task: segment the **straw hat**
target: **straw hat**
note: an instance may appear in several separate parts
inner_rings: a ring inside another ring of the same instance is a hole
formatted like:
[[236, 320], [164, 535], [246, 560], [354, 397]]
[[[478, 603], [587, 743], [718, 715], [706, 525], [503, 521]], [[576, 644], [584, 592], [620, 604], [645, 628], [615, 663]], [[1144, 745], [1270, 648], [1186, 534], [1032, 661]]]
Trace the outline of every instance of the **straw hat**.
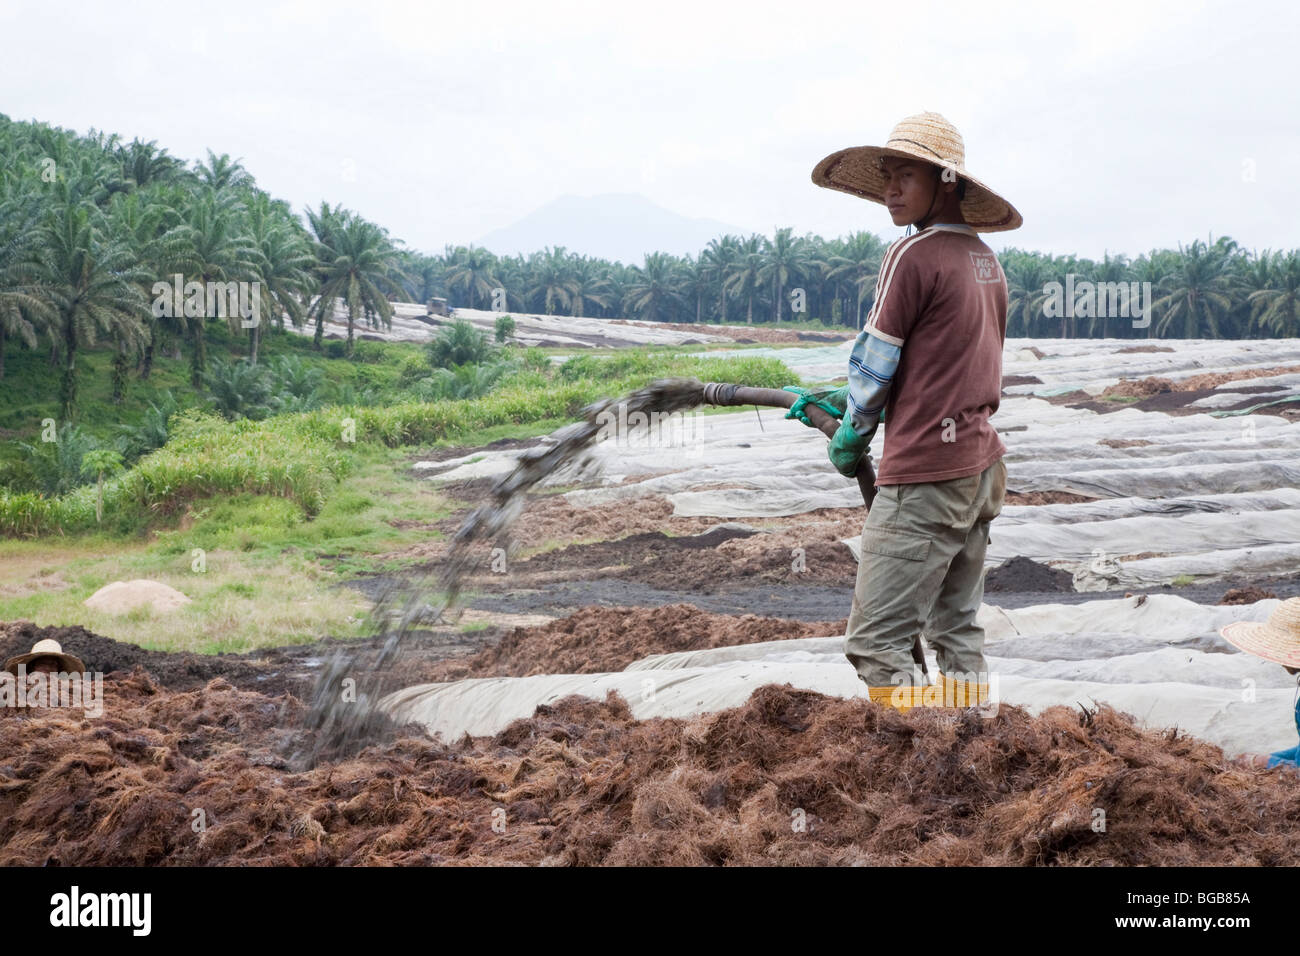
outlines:
[[1221, 628], [1220, 633], [1224, 638], [1242, 650], [1270, 661], [1286, 666], [1300, 668], [1300, 597], [1294, 597], [1283, 601], [1274, 609], [1265, 623], [1249, 622], [1235, 622]]
[[977, 231], [988, 232], [1012, 230], [1022, 226], [1022, 217], [1010, 203], [967, 171], [964, 162], [964, 141], [955, 127], [941, 115], [933, 112], [924, 112], [903, 119], [893, 129], [885, 147], [866, 146], [843, 149], [828, 156], [819, 162], [812, 173], [812, 181], [820, 186], [841, 191], [882, 204], [887, 178], [879, 162], [886, 156], [918, 159], [951, 170], [967, 183], [965, 195], [960, 204], [964, 220]]
[[5, 670], [17, 676], [17, 668], [21, 665], [25, 665], [38, 658], [47, 657], [59, 658], [61, 671], [67, 673], [84, 673], [86, 669], [82, 661], [75, 656], [63, 652], [61, 646], [57, 641], [50, 639], [44, 639], [37, 642], [29, 653], [11, 658], [5, 662]]

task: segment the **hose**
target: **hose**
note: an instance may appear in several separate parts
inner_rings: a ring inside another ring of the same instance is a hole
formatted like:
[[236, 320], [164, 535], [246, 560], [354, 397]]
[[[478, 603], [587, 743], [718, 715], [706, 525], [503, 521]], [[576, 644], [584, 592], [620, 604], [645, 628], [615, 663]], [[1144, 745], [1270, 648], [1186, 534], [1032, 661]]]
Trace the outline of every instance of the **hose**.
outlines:
[[[783, 408], [790, 408], [799, 397], [795, 393], [779, 389], [752, 387], [726, 383], [707, 383], [704, 387], [704, 404], [726, 407], [750, 405]], [[876, 493], [874, 469], [864, 454], [855, 475], [865, 504], [869, 511]], [[839, 421], [815, 404], [809, 403], [804, 406], [805, 413], [814, 426], [829, 438], [833, 438], [840, 425]], [[912, 650], [912, 658], [927, 677], [928, 673], [921, 637], [916, 635]]]

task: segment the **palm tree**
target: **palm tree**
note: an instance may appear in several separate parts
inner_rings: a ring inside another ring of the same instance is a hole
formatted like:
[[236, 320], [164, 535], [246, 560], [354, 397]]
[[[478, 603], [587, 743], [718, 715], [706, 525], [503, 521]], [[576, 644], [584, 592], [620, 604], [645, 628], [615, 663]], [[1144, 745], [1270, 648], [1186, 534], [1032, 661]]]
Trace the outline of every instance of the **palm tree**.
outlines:
[[501, 285], [495, 275], [497, 264], [495, 256], [487, 250], [479, 247], [471, 246], [457, 248], [450, 263], [446, 280], [450, 291], [462, 291], [467, 297], [470, 309], [477, 308], [479, 298], [490, 298], [494, 289]]
[[1007, 335], [1016, 338], [1017, 334], [1027, 337], [1033, 334], [1034, 320], [1043, 314], [1043, 305], [1047, 295], [1043, 288], [1052, 277], [1048, 265], [1040, 254], [1008, 250], [1001, 255], [1008, 284], [1008, 310]]
[[119, 147], [116, 152], [116, 159], [121, 164], [123, 178], [137, 189], [142, 188], [150, 183], [175, 179], [184, 172], [184, 166], [180, 161], [168, 155], [166, 149], [159, 149], [155, 141], [143, 142], [137, 138], [127, 146]]
[[848, 280], [856, 290], [856, 316], [855, 327], [860, 329], [863, 323], [862, 314], [863, 302], [874, 293], [886, 245], [876, 235], [866, 232], [858, 232], [849, 236], [840, 253], [829, 256], [827, 277], [837, 281]]
[[33, 255], [34, 275], [43, 296], [57, 313], [53, 328], [61, 341], [64, 366], [60, 389], [61, 415], [69, 419], [77, 406], [77, 350], [83, 345], [93, 345], [99, 332], [119, 337], [123, 343], [136, 344], [146, 335], [144, 319], [148, 312], [148, 302], [139, 285], [150, 278], [134, 264], [132, 252], [124, 243], [103, 238], [92, 223], [92, 210], [83, 204], [55, 209], [40, 229]]
[[570, 277], [570, 267], [563, 247], [547, 248], [530, 262], [532, 279], [526, 295], [535, 301], [540, 300], [546, 315], [553, 315], [557, 306], [565, 310], [571, 310], [576, 288]]
[[764, 261], [762, 250], [763, 239], [755, 234], [740, 243], [737, 250], [737, 257], [724, 283], [727, 292], [747, 301], [747, 324], [753, 325], [753, 312], [754, 298], [760, 284]]
[[[1103, 261], [1087, 272], [1091, 280], [1098, 283], [1114, 283], [1125, 282], [1128, 278], [1129, 266], [1127, 257], [1121, 254], [1111, 258], [1108, 252], [1104, 250]], [[1101, 338], [1106, 339], [1108, 331], [1109, 308], [1102, 308], [1097, 310], [1101, 312], [1100, 316], [1091, 316], [1089, 321], [1088, 334], [1090, 337], [1099, 317], [1101, 321]]]
[[696, 306], [695, 323], [699, 325], [702, 321], [703, 298], [711, 291], [710, 275], [703, 256], [693, 258], [688, 256], [678, 264], [677, 271], [680, 292], [685, 297], [694, 297]]
[[[181, 269], [181, 264], [187, 261], [190, 249], [189, 234], [175, 207], [162, 200], [154, 189], [144, 189], [114, 196], [108, 212], [110, 233], [128, 245], [136, 262], [149, 277], [145, 290], [151, 293], [153, 281], [171, 282], [170, 276]], [[162, 333], [184, 332], [186, 324], [183, 308], [177, 310], [174, 302], [171, 317], [154, 315], [152, 311], [146, 320], [147, 338], [141, 351], [138, 365], [140, 378], [147, 379], [151, 373], [155, 348]]]
[[627, 293], [625, 307], [643, 320], [658, 321], [663, 311], [682, 304], [682, 298], [678, 291], [673, 257], [665, 253], [651, 253], [646, 255], [644, 267], [632, 267], [633, 278]]
[[571, 279], [573, 291], [572, 298], [575, 316], [583, 317], [585, 313], [585, 304], [589, 302], [602, 309], [607, 309], [611, 303], [608, 279], [598, 274], [596, 262], [584, 256], [576, 258], [572, 263]]
[[326, 315], [333, 312], [336, 300], [342, 300], [348, 316], [348, 331], [346, 353], [349, 357], [354, 353], [356, 318], [363, 313], [373, 327], [376, 317], [387, 327], [391, 327], [392, 308], [386, 294], [400, 294], [397, 254], [385, 232], [377, 226], [353, 214], [336, 210], [321, 219], [309, 213], [316, 234], [321, 276], [319, 295], [307, 313], [316, 320], [315, 341], [319, 349]]
[[[246, 231], [247, 227], [243, 221], [244, 209], [230, 193], [219, 193], [213, 189], [205, 189], [191, 205], [187, 219], [185, 237], [189, 245], [180, 261], [189, 278], [201, 282], [206, 288], [208, 283], [250, 281], [257, 277], [256, 250]], [[204, 312], [188, 325], [192, 341], [191, 364], [191, 382], [196, 388], [202, 384], [206, 367], [205, 327], [207, 316], [205, 303]], [[229, 314], [232, 310], [226, 309], [228, 322], [236, 327], [241, 317]]]
[[1262, 257], [1268, 262], [1270, 279], [1268, 287], [1250, 293], [1249, 300], [1252, 307], [1251, 327], [1267, 328], [1281, 336], [1287, 337], [1300, 336], [1300, 253], [1294, 250], [1284, 255], [1280, 252]]
[[9, 337], [18, 337], [30, 348], [36, 348], [38, 334], [55, 321], [56, 313], [43, 296], [31, 259], [31, 245], [40, 207], [32, 194], [19, 192], [12, 197], [0, 200], [0, 380], [4, 379], [6, 342]]
[[772, 241], [765, 245], [764, 262], [760, 270], [759, 278], [764, 281], [771, 280], [774, 298], [774, 321], [780, 322], [784, 288], [792, 277], [800, 277], [805, 274], [809, 264], [808, 255], [804, 241], [793, 237], [791, 228], [778, 228]]
[[1160, 288], [1164, 294], [1155, 304], [1163, 313], [1155, 333], [1160, 336], [1176, 319], [1183, 318], [1182, 337], [1190, 339], [1201, 337], [1202, 331], [1207, 331], [1212, 338], [1219, 335], [1218, 323], [1231, 311], [1232, 300], [1227, 291], [1230, 280], [1228, 253], [1221, 240], [1212, 247], [1196, 239], [1188, 248], [1179, 247], [1179, 261], [1175, 271], [1164, 276]]
[[283, 330], [283, 319], [286, 314], [295, 328], [301, 328], [305, 321], [304, 300], [315, 286], [311, 270], [316, 261], [307, 243], [291, 223], [287, 209], [274, 203], [264, 194], [258, 194], [249, 205], [250, 238], [255, 250], [254, 264], [260, 289], [258, 301], [260, 311], [255, 323], [249, 328], [249, 364], [257, 365], [262, 322], [273, 323]]
[[242, 165], [240, 160], [232, 160], [225, 152], [218, 157], [208, 148], [207, 153], [207, 163], [196, 162], [194, 171], [201, 183], [208, 188], [218, 191], [230, 188], [254, 187], [254, 179]]
[[739, 256], [740, 239], [731, 235], [726, 235], [718, 239], [711, 240], [701, 256], [711, 282], [717, 284], [720, 321], [724, 324], [727, 322], [726, 305], [727, 301], [726, 280]]

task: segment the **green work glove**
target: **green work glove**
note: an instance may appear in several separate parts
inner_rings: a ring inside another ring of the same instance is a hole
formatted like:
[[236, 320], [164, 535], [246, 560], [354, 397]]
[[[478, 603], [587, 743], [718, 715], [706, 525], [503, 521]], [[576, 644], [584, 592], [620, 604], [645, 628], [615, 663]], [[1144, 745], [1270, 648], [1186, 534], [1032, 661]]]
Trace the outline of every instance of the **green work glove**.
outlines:
[[841, 422], [840, 426], [828, 446], [828, 457], [837, 470], [846, 477], [854, 477], [858, 464], [869, 445], [871, 436], [861, 436], [853, 429], [850, 416], [846, 415]]
[[846, 411], [848, 396], [848, 386], [846, 385], [838, 389], [822, 394], [797, 386], [786, 386], [783, 390], [789, 391], [799, 396], [784, 418], [796, 419], [811, 427], [815, 427], [806, 415], [805, 406], [810, 403], [820, 407], [835, 419], [841, 419]]

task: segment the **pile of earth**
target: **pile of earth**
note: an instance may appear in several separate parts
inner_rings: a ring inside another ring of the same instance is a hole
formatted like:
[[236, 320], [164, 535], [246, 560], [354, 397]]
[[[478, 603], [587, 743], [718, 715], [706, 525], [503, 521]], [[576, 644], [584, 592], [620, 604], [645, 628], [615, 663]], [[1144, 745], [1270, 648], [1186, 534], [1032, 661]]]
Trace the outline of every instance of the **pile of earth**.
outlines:
[[1016, 556], [985, 573], [984, 592], [1074, 592], [1073, 576], [1070, 572], [1045, 565], [1023, 556]]
[[[509, 564], [509, 574], [494, 581], [491, 574], [475, 579], [475, 586], [486, 590], [494, 584], [510, 590], [537, 586], [551, 579], [570, 581], [604, 578], [635, 580], [640, 585], [666, 591], [708, 594], [730, 582], [832, 585], [853, 585], [858, 565], [850, 550], [836, 537], [826, 538], [812, 529], [791, 529], [786, 534], [758, 533], [752, 528], [720, 527], [703, 534], [671, 536], [655, 530], [612, 540], [570, 545]], [[849, 534], [861, 534], [861, 516], [852, 519]]]
[[495, 735], [443, 745], [408, 725], [389, 742], [303, 772], [292, 771], [283, 756], [302, 708], [297, 699], [242, 691], [220, 678], [193, 692], [169, 691], [140, 671], [107, 680], [105, 716], [88, 720], [64, 710], [0, 716], [0, 865], [410, 865], [515, 863], [537, 865], [1300, 865], [1300, 787], [1291, 771], [1251, 772], [1228, 767], [1219, 748], [1191, 737], [1144, 731], [1111, 709], [1051, 708], [1038, 717], [1004, 704], [995, 716], [920, 708], [904, 715], [864, 699], [842, 700], [771, 684], [758, 689], [743, 706], [687, 720], [634, 720], [622, 698], [565, 698]]
[[698, 650], [752, 643], [844, 634], [848, 621], [804, 622], [751, 615], [732, 616], [706, 613], [687, 603], [654, 608], [634, 607], [588, 607], [543, 626], [513, 629], [498, 643], [471, 657], [444, 662], [425, 669], [423, 682], [442, 682], [470, 678], [565, 673], [580, 674], [620, 671], [634, 661], [654, 654]]

